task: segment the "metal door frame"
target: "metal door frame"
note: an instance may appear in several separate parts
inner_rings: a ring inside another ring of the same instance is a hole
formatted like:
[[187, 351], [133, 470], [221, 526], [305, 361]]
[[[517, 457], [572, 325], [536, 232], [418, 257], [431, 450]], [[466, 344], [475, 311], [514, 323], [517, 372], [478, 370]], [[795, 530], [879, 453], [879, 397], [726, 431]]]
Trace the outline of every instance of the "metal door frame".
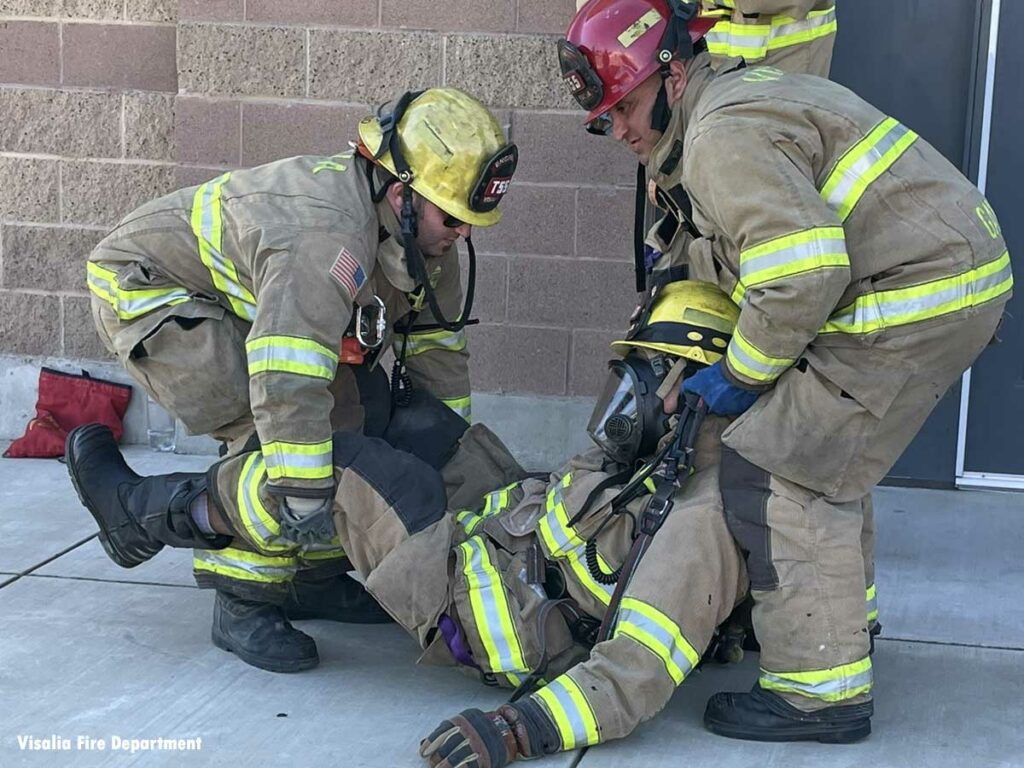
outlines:
[[[983, 0], [979, 4], [979, 27], [983, 26], [983, 19], [989, 10], [987, 45], [983, 48], [979, 37], [979, 54], [976, 60], [981, 61], [981, 51], [986, 51], [983, 83], [984, 89], [977, 171], [977, 185], [983, 194], [986, 190], [990, 151], [990, 144], [1000, 21], [1001, 0]], [[969, 414], [969, 405], [971, 385], [971, 369], [967, 369], [962, 378], [956, 460], [956, 486], [967, 488], [994, 488], [1024, 490], [1024, 475], [1013, 475], [965, 470], [966, 438]], [[966, 150], [969, 156], [974, 153], [970, 141]]]

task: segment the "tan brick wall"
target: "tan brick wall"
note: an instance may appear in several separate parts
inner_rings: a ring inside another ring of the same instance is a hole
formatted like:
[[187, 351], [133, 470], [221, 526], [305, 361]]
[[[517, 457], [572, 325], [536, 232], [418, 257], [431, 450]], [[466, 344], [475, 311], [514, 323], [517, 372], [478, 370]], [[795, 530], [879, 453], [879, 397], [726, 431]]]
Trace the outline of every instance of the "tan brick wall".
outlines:
[[91, 359], [107, 358], [89, 319], [84, 267], [85, 257], [107, 228], [135, 205], [174, 187], [173, 112], [177, 89], [176, 40], [177, 0], [0, 0], [0, 343], [0, 352]]
[[0, 0], [0, 149], [0, 352], [94, 357], [103, 354], [89, 332], [82, 260], [105, 227], [143, 200], [172, 187], [198, 183], [225, 169], [253, 165], [292, 154], [334, 152], [344, 147], [361, 115], [403, 90], [442, 84], [463, 87], [492, 106], [522, 150], [520, 172], [504, 204], [505, 218], [499, 228], [476, 233], [480, 262], [476, 312], [482, 324], [469, 330], [475, 386], [482, 391], [512, 391], [550, 395], [589, 395], [602, 381], [608, 341], [632, 308], [630, 249], [633, 161], [625, 152], [588, 135], [559, 82], [553, 44], [573, 12], [574, 0], [167, 0]]

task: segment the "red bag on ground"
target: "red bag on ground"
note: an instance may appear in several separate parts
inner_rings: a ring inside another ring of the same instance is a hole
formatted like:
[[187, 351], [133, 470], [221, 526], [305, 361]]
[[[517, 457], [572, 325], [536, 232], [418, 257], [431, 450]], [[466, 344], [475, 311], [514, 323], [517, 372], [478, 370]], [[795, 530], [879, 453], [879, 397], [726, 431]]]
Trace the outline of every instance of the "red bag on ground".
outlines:
[[9, 458], [55, 458], [63, 455], [66, 436], [74, 427], [89, 423], [102, 423], [111, 428], [117, 441], [123, 436], [123, 419], [131, 398], [132, 386], [91, 377], [84, 369], [81, 375], [71, 374], [43, 367], [40, 373], [35, 417], [30, 421], [23, 436], [13, 442], [2, 456]]

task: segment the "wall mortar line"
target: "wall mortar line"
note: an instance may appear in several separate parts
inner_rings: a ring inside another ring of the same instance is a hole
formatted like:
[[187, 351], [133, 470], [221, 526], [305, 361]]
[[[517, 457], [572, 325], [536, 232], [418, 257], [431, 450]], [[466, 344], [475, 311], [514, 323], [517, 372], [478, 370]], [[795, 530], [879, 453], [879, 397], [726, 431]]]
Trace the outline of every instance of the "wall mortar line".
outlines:
[[58, 22], [58, 48], [59, 74], [58, 81], [62, 86], [64, 82], [64, 49], [63, 30], [64, 26], [63, 22]]

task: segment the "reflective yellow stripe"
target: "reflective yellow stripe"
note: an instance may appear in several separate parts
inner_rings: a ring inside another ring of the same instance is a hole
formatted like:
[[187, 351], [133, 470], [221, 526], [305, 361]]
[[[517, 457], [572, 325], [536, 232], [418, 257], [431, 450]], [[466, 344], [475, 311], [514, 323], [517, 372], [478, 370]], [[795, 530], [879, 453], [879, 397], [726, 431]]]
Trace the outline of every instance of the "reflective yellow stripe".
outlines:
[[275, 335], [256, 338], [246, 342], [248, 369], [250, 375], [267, 372], [282, 372], [333, 380], [337, 368], [338, 353], [326, 346], [308, 338]]
[[[466, 348], [466, 336], [464, 329], [456, 332], [442, 330], [409, 334], [406, 344], [406, 356], [410, 357], [434, 350], [461, 351]], [[396, 353], [400, 353], [402, 340], [398, 339], [393, 343]]]
[[[546, 500], [546, 513], [539, 523], [539, 529], [542, 546], [550, 557], [556, 559], [566, 559], [578, 582], [602, 604], [608, 605], [614, 586], [603, 584], [595, 580], [585, 562], [585, 543], [573, 528], [568, 525], [569, 516], [563, 502], [563, 488], [567, 488], [571, 483], [571, 473], [567, 473], [562, 479], [561, 483], [550, 490]], [[598, 553], [598, 563], [602, 570], [609, 574], [612, 570]]]
[[266, 469], [263, 457], [255, 452], [248, 457], [243, 465], [237, 489], [237, 505], [244, 528], [249, 535], [250, 541], [260, 549], [267, 552], [292, 552], [298, 548], [295, 543], [280, 539], [280, 524], [269, 514], [259, 496], [260, 482], [266, 477]]
[[763, 689], [792, 693], [829, 702], [840, 702], [871, 691], [873, 680], [870, 656], [859, 661], [833, 668], [823, 670], [806, 672], [770, 672], [761, 668], [760, 685]]
[[518, 486], [519, 482], [514, 482], [503, 488], [484, 495], [484, 504], [480, 510], [464, 510], [456, 513], [456, 521], [466, 529], [467, 534], [471, 534], [484, 518], [498, 514], [508, 508], [510, 497], [509, 492]]
[[885, 118], [866, 137], [855, 144], [838, 160], [822, 187], [820, 195], [842, 222], [847, 219], [869, 186], [896, 162], [918, 138], [916, 134], [893, 118]]
[[297, 559], [293, 557], [278, 557], [266, 556], [230, 547], [218, 550], [194, 550], [193, 570], [211, 573], [233, 579], [272, 584], [286, 583], [292, 580], [297, 569]]
[[516, 627], [504, 586], [481, 537], [473, 537], [458, 546], [463, 556], [463, 573], [466, 579], [468, 595], [475, 625], [487, 654], [487, 671], [498, 673], [512, 673], [508, 680], [516, 686], [529, 671], [525, 662]]
[[120, 320], [127, 320], [135, 318], [161, 307], [182, 303], [190, 299], [190, 294], [185, 288], [178, 286], [148, 289], [122, 289], [117, 282], [116, 273], [93, 262], [87, 262], [87, 284], [92, 293], [109, 303]]
[[562, 751], [600, 743], [600, 728], [590, 704], [582, 688], [567, 674], [563, 674], [533, 695], [534, 699], [541, 703], [554, 721], [560, 737]]
[[348, 151], [333, 155], [318, 162], [313, 168], [312, 172], [314, 175], [322, 171], [327, 170], [338, 172], [342, 172], [346, 171], [348, 166], [341, 162], [343, 160], [351, 160], [354, 156], [354, 149]]
[[502, 488], [486, 494], [484, 498], [485, 500], [481, 515], [486, 516], [497, 514], [503, 511], [508, 507], [510, 499], [510, 491], [518, 486], [519, 482], [514, 482]]
[[304, 562], [314, 561], [318, 563], [327, 560], [339, 560], [344, 557], [348, 557], [341, 545], [341, 540], [336, 537], [329, 542], [326, 549], [311, 549], [304, 547], [298, 557]]
[[766, 57], [770, 52], [824, 38], [835, 34], [837, 29], [835, 7], [809, 13], [805, 19], [799, 20], [783, 15], [772, 16], [769, 23], [757, 24], [748, 24], [725, 19], [717, 23], [706, 35], [709, 53], [718, 56], [740, 56], [748, 61], [757, 61]]
[[266, 462], [267, 473], [272, 482], [283, 478], [296, 479], [327, 479], [333, 475], [332, 448], [332, 439], [320, 443], [310, 444], [275, 441], [263, 445], [262, 452]]
[[733, 371], [747, 378], [760, 382], [767, 383], [773, 381], [794, 363], [796, 359], [778, 358], [770, 357], [759, 350], [746, 340], [737, 326], [730, 342], [727, 353], [728, 364]]
[[913, 286], [869, 293], [859, 297], [853, 303], [834, 313], [822, 330], [822, 334], [833, 333], [864, 334], [935, 318], [984, 304], [1008, 293], [1014, 287], [1009, 253], [1006, 251], [998, 258], [981, 266], [956, 275]]
[[631, 597], [623, 597], [620, 606], [614, 636], [625, 636], [645, 647], [663, 662], [669, 676], [677, 686], [682, 683], [687, 674], [699, 663], [700, 656], [683, 636], [678, 625], [665, 614], [653, 606]]
[[483, 518], [479, 513], [474, 510], [462, 510], [456, 514], [456, 522], [463, 526], [467, 534], [472, 534], [476, 527], [482, 522]]
[[867, 622], [876, 622], [879, 614], [877, 600], [876, 588], [875, 584], [871, 584], [866, 590]]
[[740, 268], [742, 285], [747, 288], [771, 281], [825, 268], [850, 268], [843, 227], [820, 227], [777, 238], [745, 250], [740, 253]]
[[463, 398], [441, 399], [443, 403], [469, 423], [472, 415], [471, 396], [461, 397]]
[[255, 318], [256, 300], [252, 293], [239, 282], [236, 265], [223, 254], [222, 246], [223, 224], [221, 206], [221, 189], [231, 176], [229, 172], [200, 186], [195, 193], [191, 214], [191, 228], [196, 237], [201, 260], [208, 269], [215, 287], [225, 295], [236, 315], [250, 321]]

